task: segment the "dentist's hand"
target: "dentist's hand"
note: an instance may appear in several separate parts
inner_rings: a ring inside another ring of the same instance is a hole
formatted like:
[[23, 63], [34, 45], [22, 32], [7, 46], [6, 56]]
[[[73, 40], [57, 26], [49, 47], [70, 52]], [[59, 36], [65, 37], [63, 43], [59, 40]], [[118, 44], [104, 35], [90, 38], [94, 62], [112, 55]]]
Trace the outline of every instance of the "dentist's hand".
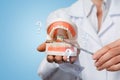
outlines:
[[120, 69], [120, 39], [107, 45], [101, 49], [96, 52], [93, 56], [93, 59], [96, 60], [95, 65], [99, 71], [100, 70], [106, 69], [108, 71], [119, 71]]
[[[63, 39], [68, 39], [68, 35], [66, 34], [68, 34], [66, 30], [61, 29], [57, 29], [57, 31], [55, 35], [53, 36], [53, 40], [49, 40], [48, 42], [48, 40], [39, 46], [38, 46], [37, 50], [41, 52], [44, 52], [46, 49], [46, 43], [49, 43], [54, 41], [58, 41], [57, 36], [60, 35], [63, 37], [65, 38]], [[61, 56], [55, 55], [57, 56], [53, 55], [48, 55], [47, 58], [48, 62], [52, 62], [50, 63], [54, 62], [59, 63], [59, 64], [63, 62], [67, 62], [67, 56]], [[76, 60], [78, 56], [72, 56], [74, 57], [70, 57], [70, 63], [74, 63]], [[76, 51], [78, 52], [77, 55], [80, 53], [80, 50]]]
[[[59, 63], [67, 62], [67, 56], [59, 56], [55, 55], [57, 56], [52, 55], [48, 55], [47, 57], [47, 61], [51, 63], [54, 62], [61, 64]], [[51, 42], [53, 42], [49, 40], [49, 41], [44, 42], [44, 43], [39, 46], [38, 46], [37, 50], [41, 52], [44, 52], [46, 49], [46, 43]], [[77, 56], [70, 57], [70, 63], [74, 63], [78, 57], [78, 56], [80, 52], [80, 50], [78, 50]]]

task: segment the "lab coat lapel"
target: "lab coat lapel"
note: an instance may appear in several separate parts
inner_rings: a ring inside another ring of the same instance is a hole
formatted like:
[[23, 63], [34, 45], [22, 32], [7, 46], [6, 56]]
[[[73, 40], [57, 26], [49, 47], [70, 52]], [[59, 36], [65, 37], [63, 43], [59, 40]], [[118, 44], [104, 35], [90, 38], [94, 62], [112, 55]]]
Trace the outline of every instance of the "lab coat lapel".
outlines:
[[[73, 16], [71, 17], [83, 18], [83, 19], [82, 23], [83, 21], [82, 25], [83, 23], [82, 28], [88, 35], [90, 35], [91, 36], [94, 41], [95, 39], [95, 42], [101, 46], [102, 44], [96, 32], [93, 28], [91, 24], [88, 20], [86, 16], [85, 15], [83, 5], [83, 1], [82, 0], [78, 0], [75, 4], [72, 5], [69, 9], [68, 15]], [[75, 21], [79, 24], [80, 21], [78, 20], [80, 19], [77, 19], [78, 21]], [[79, 25], [80, 27], [81, 25], [82, 24]], [[77, 9], [77, 13], [76, 11]]]
[[108, 15], [105, 20], [103, 24], [102, 25], [100, 32], [98, 34], [99, 37], [103, 36], [113, 25], [113, 21], [112, 18]]
[[103, 22], [102, 27], [98, 35], [100, 36], [98, 37], [102, 37], [112, 26], [113, 28], [114, 20], [113, 22], [112, 17], [116, 16], [120, 16], [120, 8], [119, 10], [120, 6], [120, 2], [114, 0], [110, 0], [113, 2], [111, 2], [108, 14], [105, 19], [104, 24]]
[[[107, 16], [106, 17], [106, 18], [98, 35], [97, 33], [96, 33], [91, 24], [88, 20], [86, 16], [85, 18], [85, 15], [83, 11], [84, 11], [83, 5], [83, 1], [81, 0], [79, 0], [69, 8], [69, 10], [68, 14], [73, 17], [82, 18], [84, 19], [83, 23], [83, 27], [84, 31], [90, 35], [95, 41], [96, 42], [98, 42], [96, 43], [102, 46], [102, 43], [100, 39], [101, 36], [105, 34], [104, 33], [108, 31], [113, 25], [113, 21], [111, 17], [112, 16], [116, 15], [117, 13], [117, 15], [120, 14], [120, 8], [119, 10], [120, 4], [120, 2], [115, 0], [111, 0], [112, 2], [111, 3], [113, 4], [110, 4], [110, 8]], [[77, 9], [77, 13], [76, 11]]]
[[101, 46], [102, 46], [101, 40], [100, 39], [97, 34], [97, 33], [93, 28], [90, 22], [90, 20], [89, 22], [87, 18], [84, 18], [83, 25], [82, 24], [83, 29], [87, 34], [88, 32], [88, 34], [95, 42]]

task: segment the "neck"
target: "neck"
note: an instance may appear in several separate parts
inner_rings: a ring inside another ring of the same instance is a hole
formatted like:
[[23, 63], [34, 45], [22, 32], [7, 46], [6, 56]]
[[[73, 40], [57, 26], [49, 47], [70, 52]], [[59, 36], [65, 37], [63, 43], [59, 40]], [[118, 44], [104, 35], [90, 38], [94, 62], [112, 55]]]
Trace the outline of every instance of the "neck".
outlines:
[[99, 31], [101, 27], [102, 19], [103, 14], [102, 7], [103, 0], [92, 0], [93, 4], [95, 5], [97, 9], [97, 13], [98, 23], [98, 31]]
[[102, 12], [101, 11], [102, 7], [101, 9], [103, 1], [104, 0], [92, 0], [93, 3], [96, 7], [98, 12]]
[[92, 0], [93, 4], [97, 6], [95, 7], [101, 7], [102, 6], [103, 0]]

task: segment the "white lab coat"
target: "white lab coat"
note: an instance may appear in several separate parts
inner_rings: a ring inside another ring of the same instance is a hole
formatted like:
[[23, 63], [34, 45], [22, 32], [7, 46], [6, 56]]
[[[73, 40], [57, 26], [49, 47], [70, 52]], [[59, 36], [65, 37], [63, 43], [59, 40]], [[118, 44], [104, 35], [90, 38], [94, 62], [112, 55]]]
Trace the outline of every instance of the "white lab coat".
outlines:
[[[112, 0], [112, 2], [110, 8], [110, 9], [106, 18], [99, 33], [97, 34], [88, 20], [84, 12], [84, 8], [82, 2], [82, 0], [78, 0], [76, 3], [71, 6], [70, 7], [61, 9], [54, 12], [50, 14], [49, 18], [48, 16], [47, 24], [49, 24], [53, 19], [60, 18], [65, 18], [69, 19], [75, 23], [77, 25], [78, 29], [78, 36], [77, 38], [79, 43], [81, 47], [86, 49], [94, 53], [95, 52], [100, 49], [104, 46], [110, 43], [119, 39], [120, 39], [120, 5], [119, 0]], [[66, 68], [66, 69], [62, 70], [60, 67], [61, 65], [54, 63], [48, 63], [45, 58], [44, 60], [43, 60], [38, 70], [38, 74], [40, 75], [43, 80], [120, 80], [120, 71], [112, 72], [107, 71], [105, 70], [101, 71], [97, 71], [95, 66], [94, 65], [94, 61], [92, 58], [92, 56], [82, 51], [81, 52], [79, 56], [79, 59], [75, 64], [70, 65], [69, 66], [72, 66], [73, 71], [69, 72], [67, 72], [67, 67], [68, 65], [66, 63], [63, 65], [67, 65], [67, 66], [63, 67]], [[77, 71], [76, 68], [75, 70], [73, 65], [77, 64]]]

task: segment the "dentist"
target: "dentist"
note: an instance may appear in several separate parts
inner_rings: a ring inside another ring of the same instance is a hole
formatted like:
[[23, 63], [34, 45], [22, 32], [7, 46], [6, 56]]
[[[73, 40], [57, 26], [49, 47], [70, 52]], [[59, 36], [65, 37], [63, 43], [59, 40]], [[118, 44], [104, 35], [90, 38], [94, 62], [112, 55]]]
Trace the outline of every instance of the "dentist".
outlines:
[[[47, 20], [47, 25], [56, 19], [60, 18], [67, 19], [71, 20], [76, 25], [78, 29], [77, 34], [77, 40], [80, 46], [81, 47], [91, 52], [93, 52], [93, 56], [89, 54], [86, 53], [88, 52], [80, 51], [79, 57], [72, 57], [71, 60], [73, 64], [64, 62], [67, 61], [60, 56], [55, 57], [55, 60], [52, 56], [52, 59], [51, 56], [47, 56], [47, 60], [46, 57], [42, 62], [38, 70], [38, 74], [40, 75], [43, 80], [120, 80], [120, 1], [118, 0], [79, 0], [71, 6], [70, 7], [61, 9], [54, 12], [50, 14]], [[45, 48], [46, 44], [44, 43], [38, 47], [38, 51], [45, 51]], [[59, 64], [58, 63], [60, 62], [63, 62]]]

